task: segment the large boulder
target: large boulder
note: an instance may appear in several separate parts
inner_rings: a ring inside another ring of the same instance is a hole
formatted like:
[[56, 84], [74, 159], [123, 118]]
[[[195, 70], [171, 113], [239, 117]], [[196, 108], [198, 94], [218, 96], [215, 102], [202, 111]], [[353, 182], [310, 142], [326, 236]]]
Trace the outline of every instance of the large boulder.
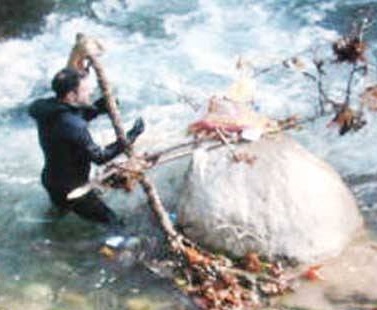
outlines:
[[207, 152], [199, 151], [194, 154], [179, 203], [178, 220], [187, 235], [212, 249], [229, 252], [237, 257], [249, 251], [255, 251], [268, 256], [281, 255], [296, 259], [301, 262], [310, 262], [338, 254], [363, 226], [354, 197], [336, 172], [327, 164], [310, 153], [292, 139], [283, 135], [237, 146], [236, 151], [256, 157], [254, 164], [233, 161], [228, 148], [221, 148]]

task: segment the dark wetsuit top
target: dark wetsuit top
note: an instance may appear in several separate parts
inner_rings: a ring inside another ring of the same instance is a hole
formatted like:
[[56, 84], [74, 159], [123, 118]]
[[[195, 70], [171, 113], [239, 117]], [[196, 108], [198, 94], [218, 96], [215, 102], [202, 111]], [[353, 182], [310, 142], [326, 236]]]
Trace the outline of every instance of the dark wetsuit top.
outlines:
[[64, 205], [66, 195], [72, 190], [88, 182], [91, 161], [97, 164], [102, 164], [110, 160], [122, 152], [122, 146], [116, 142], [109, 145], [102, 149], [94, 142], [88, 130], [88, 122], [106, 110], [95, 104], [89, 108], [71, 106], [69, 104], [58, 102], [56, 98], [49, 98], [34, 101], [29, 108], [29, 114], [36, 120], [38, 128], [39, 142], [43, 151], [45, 163], [42, 173], [42, 183], [49, 193], [52, 200], [55, 204]]

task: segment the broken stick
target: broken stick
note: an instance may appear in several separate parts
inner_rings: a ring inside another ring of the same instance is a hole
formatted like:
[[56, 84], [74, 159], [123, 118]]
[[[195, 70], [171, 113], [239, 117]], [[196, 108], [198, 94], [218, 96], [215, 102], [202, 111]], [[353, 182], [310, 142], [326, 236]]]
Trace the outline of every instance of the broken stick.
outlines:
[[[128, 142], [125, 135], [120, 113], [116, 104], [116, 99], [112, 96], [110, 84], [107, 78], [103, 67], [98, 58], [98, 53], [94, 52], [89, 44], [90, 42], [92, 45], [94, 39], [89, 39], [83, 34], [79, 33], [76, 37], [76, 42], [71, 54], [70, 58], [76, 57], [75, 50], [80, 51], [82, 56], [88, 59], [95, 71], [100, 88], [102, 93], [105, 98], [109, 116], [111, 120], [117, 139], [124, 142], [127, 146], [125, 151], [128, 156], [132, 155], [131, 145]], [[155, 186], [152, 181], [143, 174], [142, 175], [140, 182], [148, 198], [154, 212], [157, 216], [163, 229], [169, 240], [176, 239], [179, 233], [175, 230], [174, 226], [170, 220], [168, 215], [164, 208]]]

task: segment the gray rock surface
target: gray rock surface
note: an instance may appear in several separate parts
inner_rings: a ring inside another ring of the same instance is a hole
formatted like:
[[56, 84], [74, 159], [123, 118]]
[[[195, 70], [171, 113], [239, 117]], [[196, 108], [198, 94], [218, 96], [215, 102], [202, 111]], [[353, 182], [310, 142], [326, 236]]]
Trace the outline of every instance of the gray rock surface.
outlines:
[[242, 255], [249, 251], [256, 251], [268, 255], [284, 255], [302, 262], [310, 262], [333, 256], [341, 252], [345, 246], [358, 232], [362, 231], [363, 223], [353, 196], [336, 172], [327, 164], [310, 153], [291, 138], [283, 135], [238, 146], [235, 152], [244, 152], [257, 158], [253, 165], [242, 162], [233, 162], [227, 147], [207, 152], [198, 150], [193, 157], [179, 204], [178, 222], [184, 227], [187, 235], [205, 245], [218, 250], [224, 250], [238, 256]]

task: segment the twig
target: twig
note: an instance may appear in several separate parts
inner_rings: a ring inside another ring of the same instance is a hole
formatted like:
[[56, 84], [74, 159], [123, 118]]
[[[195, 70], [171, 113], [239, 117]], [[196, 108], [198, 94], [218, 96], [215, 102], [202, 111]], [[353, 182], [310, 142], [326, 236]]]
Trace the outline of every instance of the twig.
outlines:
[[351, 93], [351, 88], [354, 75], [355, 71], [356, 73], [357, 64], [355, 63], [353, 63], [351, 72], [350, 73], [347, 83], [346, 92], [345, 101], [345, 105], [348, 106], [349, 104], [350, 97]]
[[176, 90], [165, 86], [160, 84], [154, 84], [154, 86], [160, 89], [166, 90], [172, 92], [178, 99], [178, 101], [182, 101], [187, 104], [192, 108], [194, 112], [198, 112], [200, 110], [201, 104], [194, 102], [193, 97], [182, 93]]
[[162, 156], [172, 152], [186, 147], [193, 146], [198, 146], [201, 141], [197, 139], [195, 139], [190, 141], [179, 144], [175, 146], [169, 147], [160, 151], [150, 154], [145, 154], [145, 157], [144, 157], [146, 161], [151, 161], [153, 162], [158, 160]]
[[175, 229], [166, 211], [158, 194], [157, 189], [153, 183], [148, 177], [144, 176], [140, 181], [140, 183], [144, 190], [147, 196], [152, 209], [159, 220], [168, 238], [171, 242], [176, 239], [179, 234]]
[[220, 129], [216, 128], [215, 130], [223, 144], [226, 145], [227, 148], [232, 155], [235, 159], [237, 155], [234, 150], [234, 149], [229, 142]]
[[[309, 52], [313, 50], [313, 47], [309, 47], [297, 53], [293, 56], [283, 59], [276, 63], [272, 65], [261, 69], [252, 75], [253, 78], [255, 78], [266, 73], [267, 73], [272, 70], [276, 67], [286, 64], [289, 61], [299, 56]], [[316, 47], [319, 48], [319, 47], [320, 46]]]
[[317, 81], [318, 98], [320, 109], [320, 113], [321, 117], [323, 115], [325, 111], [324, 104], [324, 100], [328, 101], [327, 100], [327, 97], [324, 92], [323, 87], [322, 79], [324, 74], [325, 74], [322, 67], [323, 67], [323, 61], [318, 61], [314, 60], [315, 68], [316, 66], [318, 76]]
[[359, 71], [366, 71], [366, 66], [358, 66], [357, 63], [353, 63], [351, 72], [350, 73], [347, 83], [346, 94], [345, 100], [344, 102], [347, 107], [350, 103], [350, 98], [352, 90], [352, 84], [355, 73], [356, 73]]
[[327, 103], [331, 104], [332, 108], [335, 110], [339, 109], [339, 107], [343, 104], [338, 102], [334, 100], [330, 99], [326, 93], [323, 88], [323, 76], [325, 75], [325, 71], [323, 70], [324, 60], [313, 60], [315, 66], [317, 71], [318, 77], [316, 78], [317, 84], [318, 95], [318, 99], [320, 107], [320, 116], [326, 115], [325, 114], [325, 104]]

